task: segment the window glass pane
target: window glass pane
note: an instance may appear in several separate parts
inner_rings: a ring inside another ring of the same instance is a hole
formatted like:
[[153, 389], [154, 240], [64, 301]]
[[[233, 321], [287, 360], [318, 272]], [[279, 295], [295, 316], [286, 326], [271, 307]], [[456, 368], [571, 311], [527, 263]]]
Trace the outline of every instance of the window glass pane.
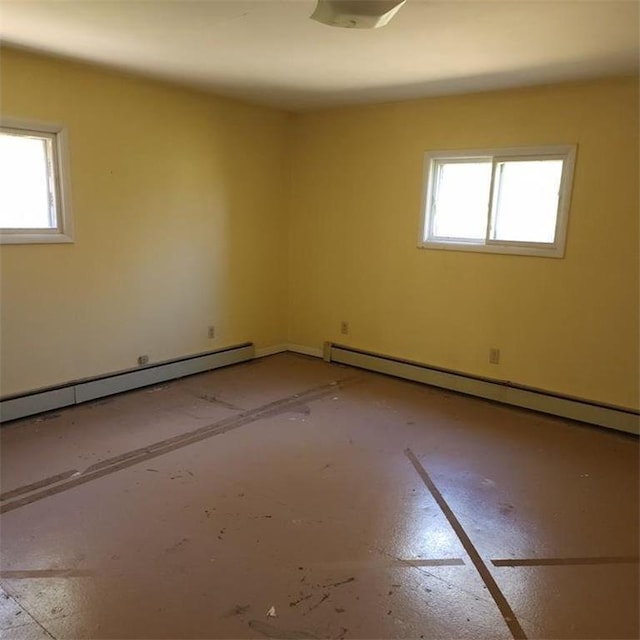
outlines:
[[56, 228], [55, 209], [50, 204], [50, 183], [47, 158], [48, 139], [4, 133], [0, 133], [0, 228]]
[[554, 243], [563, 163], [562, 159], [532, 161], [513, 161], [499, 162], [496, 166], [492, 229], [491, 238], [495, 240]]
[[434, 201], [435, 208], [432, 229], [432, 237], [441, 238], [454, 238], [466, 240], [484, 240], [486, 232], [492, 162], [488, 160], [473, 160], [468, 162], [438, 162], [436, 166], [436, 189]]

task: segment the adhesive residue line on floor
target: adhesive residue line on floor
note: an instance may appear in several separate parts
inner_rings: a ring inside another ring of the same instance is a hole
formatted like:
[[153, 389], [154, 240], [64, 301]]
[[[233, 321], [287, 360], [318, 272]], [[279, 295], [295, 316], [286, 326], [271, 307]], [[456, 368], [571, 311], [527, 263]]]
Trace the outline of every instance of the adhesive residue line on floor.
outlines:
[[73, 469], [60, 473], [54, 475], [17, 488], [0, 493], [0, 501], [4, 501], [18, 496], [23, 495], [62, 481], [67, 479], [79, 473], [77, 469]]
[[497, 567], [516, 567], [557, 566], [605, 565], [612, 564], [632, 564], [640, 562], [639, 556], [605, 556], [601, 557], [543, 558], [507, 559], [494, 559], [490, 562]]
[[[34, 491], [33, 486], [49, 488], [0, 505], [0, 513], [11, 511], [118, 471], [198, 442], [230, 431], [262, 419], [279, 415], [299, 406], [335, 393], [336, 388], [344, 388], [362, 380], [361, 376], [351, 376], [346, 378], [312, 388], [306, 391], [261, 406], [238, 415], [221, 420], [189, 432], [150, 444], [102, 461], [91, 466], [82, 472], [71, 470], [20, 488], [14, 489], [3, 495], [22, 495], [27, 491]], [[52, 487], [48, 483], [60, 482]]]
[[470, 559], [478, 572], [500, 612], [512, 635], [515, 640], [527, 640], [526, 635], [504, 595], [469, 537], [433, 481], [412, 450], [407, 448], [405, 454], [415, 469], [436, 502], [459, 539]]
[[460, 558], [445, 558], [425, 559], [421, 558], [417, 559], [408, 559], [398, 558], [399, 562], [415, 567], [430, 567], [453, 566], [464, 566], [465, 564], [464, 560]]

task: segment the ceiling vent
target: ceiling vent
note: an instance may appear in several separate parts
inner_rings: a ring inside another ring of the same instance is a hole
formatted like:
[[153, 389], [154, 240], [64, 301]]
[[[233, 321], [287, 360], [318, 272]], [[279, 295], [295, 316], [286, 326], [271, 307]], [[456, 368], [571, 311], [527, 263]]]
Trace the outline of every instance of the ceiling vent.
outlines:
[[372, 29], [382, 27], [386, 25], [407, 0], [318, 0], [317, 6], [314, 12], [310, 17], [320, 23], [331, 26], [345, 28]]

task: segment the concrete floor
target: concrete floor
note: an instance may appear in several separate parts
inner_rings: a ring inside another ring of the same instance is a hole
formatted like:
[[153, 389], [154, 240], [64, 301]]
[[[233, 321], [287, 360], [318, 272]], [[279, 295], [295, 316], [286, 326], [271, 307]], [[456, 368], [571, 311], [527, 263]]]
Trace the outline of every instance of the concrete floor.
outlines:
[[81, 638], [638, 638], [638, 438], [531, 413], [292, 354], [283, 354], [6, 425], [2, 430], [2, 505], [0, 634], [4, 639]]

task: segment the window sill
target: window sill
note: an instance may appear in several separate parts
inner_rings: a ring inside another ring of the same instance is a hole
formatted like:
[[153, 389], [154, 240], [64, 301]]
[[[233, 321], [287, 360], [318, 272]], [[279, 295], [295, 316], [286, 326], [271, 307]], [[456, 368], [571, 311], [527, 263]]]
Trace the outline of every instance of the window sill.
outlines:
[[53, 243], [57, 244], [64, 243], [73, 243], [74, 241], [71, 236], [60, 233], [4, 233], [0, 232], [0, 244], [46, 244]]
[[425, 241], [418, 244], [418, 249], [433, 249], [451, 251], [483, 253], [532, 256], [552, 258], [564, 258], [564, 251], [560, 248], [553, 245], [547, 247], [527, 245], [516, 245], [465, 243]]

